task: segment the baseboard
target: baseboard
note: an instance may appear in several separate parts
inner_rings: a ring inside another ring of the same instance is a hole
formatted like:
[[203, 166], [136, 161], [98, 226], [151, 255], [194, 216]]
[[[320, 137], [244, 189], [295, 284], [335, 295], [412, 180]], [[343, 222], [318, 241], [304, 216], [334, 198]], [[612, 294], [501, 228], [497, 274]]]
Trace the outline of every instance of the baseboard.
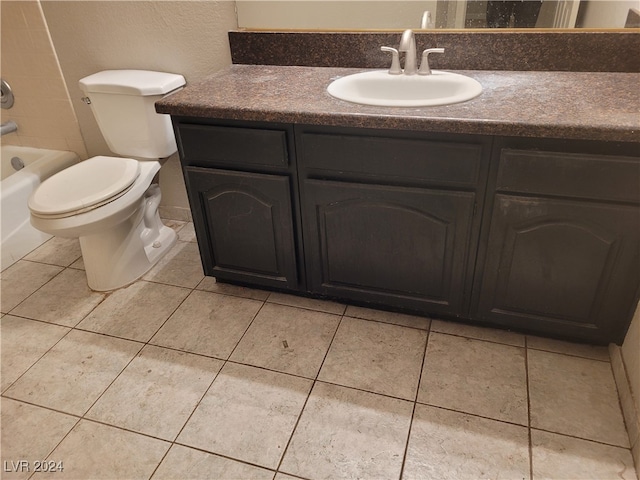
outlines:
[[627, 370], [622, 355], [621, 347], [614, 344], [610, 344], [609, 349], [612, 367], [620, 401], [627, 429], [636, 471], [640, 471], [640, 418], [639, 413], [636, 408]]

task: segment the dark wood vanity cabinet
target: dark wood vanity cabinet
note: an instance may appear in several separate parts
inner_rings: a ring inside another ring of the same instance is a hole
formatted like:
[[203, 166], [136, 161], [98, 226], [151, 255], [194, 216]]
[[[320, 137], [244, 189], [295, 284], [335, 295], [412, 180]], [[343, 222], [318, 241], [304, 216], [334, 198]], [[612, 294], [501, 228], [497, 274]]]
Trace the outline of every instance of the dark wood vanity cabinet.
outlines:
[[298, 155], [308, 288], [315, 293], [427, 312], [464, 316], [470, 290], [479, 230], [479, 218], [474, 215], [482, 201], [490, 151], [488, 142], [478, 137], [449, 136], [313, 127], [296, 127], [296, 143]]
[[598, 342], [622, 340], [637, 301], [640, 272], [640, 162], [637, 146], [620, 144], [502, 140], [496, 144], [495, 163], [497, 167], [491, 209], [487, 209], [483, 225], [483, 246], [478, 261], [479, 270], [474, 292], [474, 305], [470, 317], [512, 327]]
[[637, 144], [532, 139], [212, 120], [173, 117], [205, 274], [224, 280], [340, 299], [516, 328], [526, 331], [597, 343], [621, 342], [637, 303], [640, 280], [640, 158]]
[[226, 280], [284, 289], [299, 289], [303, 279], [298, 270], [299, 234], [295, 220], [298, 216], [294, 199], [298, 193], [291, 145], [292, 129], [285, 126], [264, 125], [241, 128], [213, 123], [205, 124], [180, 123], [178, 139], [186, 184], [205, 274]]

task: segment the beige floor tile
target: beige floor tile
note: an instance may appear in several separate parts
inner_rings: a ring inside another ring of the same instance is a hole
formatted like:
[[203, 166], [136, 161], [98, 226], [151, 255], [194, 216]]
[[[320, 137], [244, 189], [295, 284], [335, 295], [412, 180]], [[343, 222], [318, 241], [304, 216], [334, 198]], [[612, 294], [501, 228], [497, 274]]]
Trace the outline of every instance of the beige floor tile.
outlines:
[[63, 327], [7, 315], [0, 320], [1, 358], [0, 391], [3, 391], [26, 371], [71, 329]]
[[82, 419], [49, 457], [54, 460], [59, 459], [64, 461], [64, 471], [53, 474], [36, 474], [32, 479], [97, 479], [132, 480], [149, 478], [169, 448], [170, 443], [112, 427], [95, 423]]
[[71, 238], [53, 237], [42, 245], [24, 257], [27, 260], [61, 266], [69, 266], [81, 257], [81, 253], [80, 244], [77, 238]]
[[178, 479], [201, 480], [225, 479], [250, 480], [271, 480], [274, 475], [273, 471], [257, 467], [215, 455], [174, 444], [151, 480], [174, 480]]
[[312, 381], [288, 375], [242, 365], [227, 363], [222, 370], [203, 399], [178, 438], [177, 442], [269, 468], [276, 468], [296, 423], [312, 385]]
[[186, 222], [179, 220], [161, 218], [162, 223], [166, 226], [172, 229], [177, 233], [181, 230], [183, 229], [187, 222]]
[[[2, 478], [6, 480], [13, 479], [26, 479], [33, 473], [34, 461], [46, 459], [56, 446], [73, 427], [78, 422], [78, 418], [6, 398], [2, 398], [1, 403], [1, 457], [3, 469]], [[19, 460], [27, 460], [30, 472], [20, 467]], [[56, 459], [60, 461], [65, 459]]]
[[340, 316], [314, 311], [274, 304], [266, 304], [260, 311], [233, 353], [230, 360], [315, 379], [335, 332], [340, 322]]
[[1, 293], [1, 299], [0, 308], [3, 313], [8, 313], [15, 307], [64, 269], [58, 266], [49, 265], [21, 260], [20, 260], [2, 272], [0, 289]]
[[629, 440], [625, 428], [610, 364], [605, 362], [534, 350], [529, 350], [528, 357], [531, 420], [532, 427], [629, 448]]
[[344, 316], [318, 377], [320, 380], [414, 401], [420, 377], [427, 332], [416, 329], [352, 318]]
[[403, 456], [409, 430], [413, 404], [409, 402], [320, 382], [316, 383], [304, 410], [280, 468], [283, 472], [315, 479], [361, 478], [366, 479], [399, 479]]
[[532, 430], [532, 450], [533, 480], [540, 480], [547, 479], [552, 480], [571, 479], [590, 480], [615, 479], [632, 480], [637, 479], [630, 451], [627, 449], [605, 445], [589, 441], [541, 431]]
[[299, 478], [300, 477], [295, 477], [290, 475], [278, 472], [274, 478], [274, 480], [298, 480]]
[[143, 277], [146, 280], [189, 288], [195, 288], [201, 281], [204, 277], [197, 243], [178, 241], [174, 247]]
[[89, 411], [85, 417], [171, 441], [175, 439], [220, 369], [223, 361], [148, 345], [138, 355], [126, 368]]
[[272, 292], [268, 298], [268, 302], [314, 310], [340, 315], [344, 313], [346, 307], [345, 305], [330, 301], [281, 293], [279, 292]]
[[529, 479], [529, 449], [527, 428], [502, 422], [418, 404], [414, 415], [403, 474], [403, 480], [470, 480], [498, 478], [503, 479]]
[[259, 301], [194, 290], [189, 296], [152, 339], [150, 343], [195, 353], [227, 359], [240, 340], [249, 325], [263, 304]]
[[419, 402], [523, 425], [528, 425], [525, 353], [523, 348], [431, 332], [428, 343], [418, 398]]
[[489, 341], [510, 345], [524, 347], [525, 343], [525, 336], [514, 332], [472, 325], [452, 321], [432, 320], [431, 331], [436, 332]]
[[187, 242], [196, 242], [196, 236], [193, 222], [187, 222], [178, 232], [178, 236], [179, 240]]
[[139, 281], [127, 287], [114, 291], [89, 315], [77, 325], [78, 328], [144, 342], [150, 339], [190, 293], [189, 289], [143, 281]]
[[69, 266], [69, 268], [72, 268], [81, 270], [85, 270], [84, 263], [84, 261], [82, 257], [81, 257], [78, 259]]
[[609, 362], [610, 360], [609, 352], [607, 347], [561, 341], [559, 340], [534, 336], [527, 336], [527, 348], [559, 353]]
[[214, 277], [209, 277], [205, 276], [203, 280], [198, 284], [197, 289], [200, 290], [241, 297], [264, 301], [269, 297], [270, 293], [269, 291], [256, 289], [217, 281]]
[[403, 326], [421, 329], [428, 330], [431, 320], [427, 317], [411, 315], [368, 308], [358, 306], [348, 305], [344, 315], [351, 317], [377, 321]]
[[70, 332], [50, 350], [26, 373], [4, 392], [8, 396], [65, 412], [80, 415], [84, 414], [142, 347], [140, 343], [75, 330]]
[[72, 327], [76, 325], [104, 299], [105, 295], [91, 290], [88, 286], [85, 273], [80, 270], [66, 269], [15, 308], [12, 313], [30, 318]]

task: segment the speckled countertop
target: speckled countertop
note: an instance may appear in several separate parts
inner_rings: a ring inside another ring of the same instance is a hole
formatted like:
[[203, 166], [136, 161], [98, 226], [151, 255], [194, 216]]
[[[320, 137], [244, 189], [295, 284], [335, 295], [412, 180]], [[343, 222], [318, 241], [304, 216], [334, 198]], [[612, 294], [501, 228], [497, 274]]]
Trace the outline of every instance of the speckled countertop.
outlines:
[[483, 94], [465, 103], [435, 107], [397, 108], [366, 106], [335, 99], [326, 92], [327, 85], [335, 78], [365, 70], [359, 68], [240, 65], [232, 65], [201, 82], [188, 85], [185, 89], [156, 103], [156, 111], [177, 116], [206, 117], [220, 119], [290, 123], [476, 134], [640, 142], [640, 73], [504, 71], [456, 71], [474, 78], [483, 85]]

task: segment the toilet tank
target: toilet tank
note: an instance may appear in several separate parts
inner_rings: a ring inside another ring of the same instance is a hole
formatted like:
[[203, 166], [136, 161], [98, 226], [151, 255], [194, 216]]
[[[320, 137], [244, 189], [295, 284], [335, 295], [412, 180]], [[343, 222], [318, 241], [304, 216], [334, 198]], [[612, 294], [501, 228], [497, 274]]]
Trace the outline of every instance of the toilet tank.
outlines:
[[96, 73], [80, 80], [80, 88], [88, 99], [94, 116], [111, 151], [118, 155], [152, 159], [164, 158], [169, 156], [177, 150], [175, 139], [169, 115], [155, 113], [155, 102], [167, 94], [179, 89], [186, 83], [182, 75], [161, 72], [137, 70], [109, 70]]

